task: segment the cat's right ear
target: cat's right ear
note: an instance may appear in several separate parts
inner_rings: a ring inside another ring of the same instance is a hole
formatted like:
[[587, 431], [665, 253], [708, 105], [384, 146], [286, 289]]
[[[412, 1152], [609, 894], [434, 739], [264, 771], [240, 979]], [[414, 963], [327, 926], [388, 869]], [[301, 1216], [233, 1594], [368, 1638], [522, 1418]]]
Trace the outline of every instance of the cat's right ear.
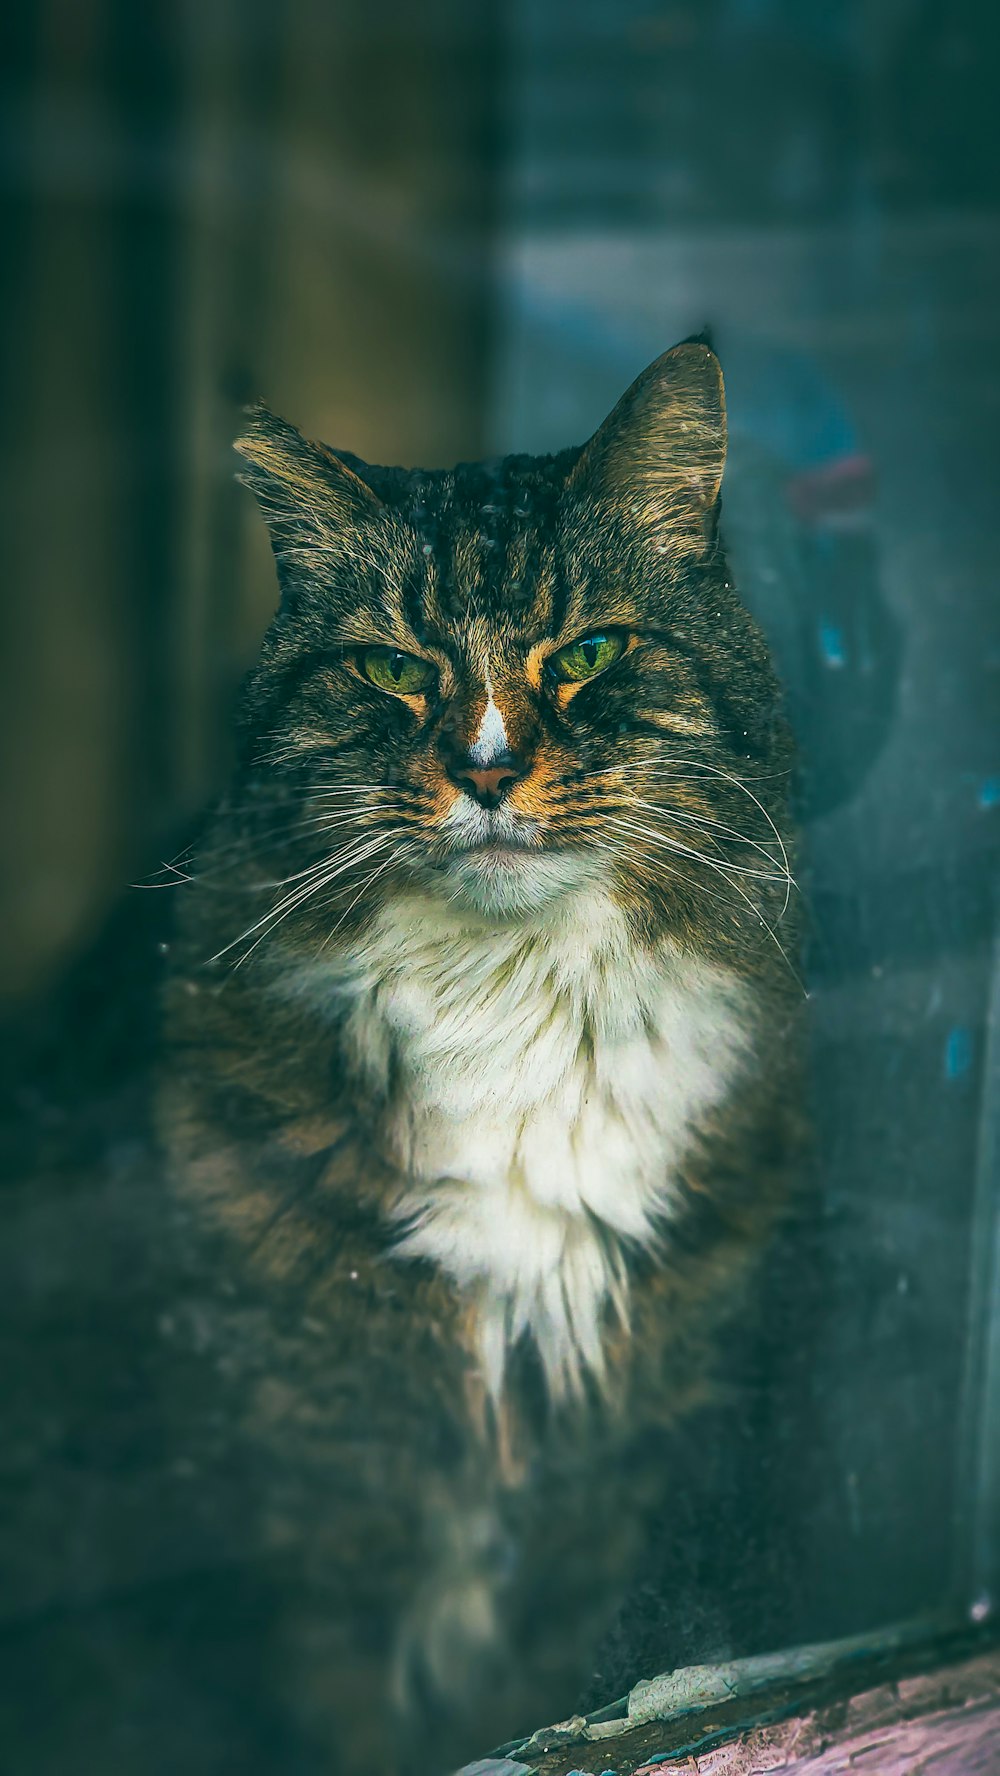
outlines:
[[248, 410], [248, 425], [233, 447], [246, 463], [238, 478], [253, 491], [269, 532], [283, 594], [301, 582], [315, 562], [317, 548], [329, 553], [341, 537], [345, 542], [361, 526], [378, 518], [385, 509], [373, 490], [328, 447], [307, 439], [293, 426], [260, 403]]

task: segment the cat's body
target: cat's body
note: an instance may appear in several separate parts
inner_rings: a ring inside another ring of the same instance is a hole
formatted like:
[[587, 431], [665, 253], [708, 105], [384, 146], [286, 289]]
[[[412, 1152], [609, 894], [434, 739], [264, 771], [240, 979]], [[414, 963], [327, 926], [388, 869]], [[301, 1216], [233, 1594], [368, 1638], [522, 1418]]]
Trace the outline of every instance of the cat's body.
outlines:
[[261, 413], [242, 447], [275, 544], [285, 599], [246, 697], [242, 769], [193, 870], [169, 996], [172, 1061], [160, 1119], [179, 1183], [281, 1313], [306, 1311], [317, 1328], [311, 1375], [260, 1408], [267, 1435], [300, 1449], [268, 1503], [276, 1547], [299, 1549], [302, 1604], [288, 1634], [286, 1683], [344, 1770], [432, 1768], [570, 1704], [641, 1543], [641, 1513], [669, 1483], [662, 1440], [711, 1389], [713, 1331], [736, 1307], [788, 1188], [798, 989], [788, 947], [788, 743], [761, 641], [729, 585], [714, 519], [725, 446], [721, 383], [711, 352], [691, 343], [653, 365], [582, 453], [420, 476], [346, 463]]

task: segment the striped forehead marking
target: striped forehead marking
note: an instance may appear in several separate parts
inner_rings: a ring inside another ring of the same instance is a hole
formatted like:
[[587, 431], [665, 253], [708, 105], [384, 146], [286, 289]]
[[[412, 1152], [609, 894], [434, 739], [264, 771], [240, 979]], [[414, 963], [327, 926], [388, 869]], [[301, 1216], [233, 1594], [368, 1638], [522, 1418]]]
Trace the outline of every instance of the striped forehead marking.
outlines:
[[469, 751], [470, 758], [476, 765], [487, 767], [496, 759], [509, 751], [509, 743], [502, 715], [494, 700], [492, 684], [488, 668], [485, 670], [485, 682], [487, 693], [487, 702], [476, 739]]

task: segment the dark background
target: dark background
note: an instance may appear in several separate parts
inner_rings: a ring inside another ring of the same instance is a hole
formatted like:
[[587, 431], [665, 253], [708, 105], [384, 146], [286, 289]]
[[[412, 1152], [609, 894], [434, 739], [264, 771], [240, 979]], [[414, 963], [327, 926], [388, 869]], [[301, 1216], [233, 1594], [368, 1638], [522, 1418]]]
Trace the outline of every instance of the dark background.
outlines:
[[[508, 449], [550, 449], [585, 437], [644, 363], [676, 339], [709, 324], [727, 372], [733, 434], [724, 516], [742, 586], [772, 637], [801, 739], [821, 1197], [805, 1303], [770, 1400], [733, 1435], [756, 1441], [761, 1467], [779, 1473], [784, 1562], [753, 1546], [731, 1579], [740, 1627], [699, 1624], [679, 1651], [692, 1657], [820, 1638], [936, 1610], [987, 1615], [1000, 1589], [1000, 1357], [995, 919], [1000, 787], [1000, 608], [996, 588], [1000, 397], [1000, 174], [996, 8], [969, 0], [695, 0], [675, 5], [623, 0], [430, 0], [419, 9], [383, 0], [41, 0], [6, 12], [0, 108], [4, 598], [0, 673], [5, 867], [0, 895], [0, 979], [9, 1031], [27, 1030], [87, 966], [90, 1013], [117, 990], [107, 948], [147, 879], [225, 780], [232, 695], [273, 607], [271, 556], [229, 454], [242, 403], [259, 394], [309, 432], [375, 460], [436, 465]], [[78, 1579], [35, 1581], [29, 1552], [1, 1604], [13, 1642], [39, 1610], [79, 1607]], [[30, 1219], [15, 1271], [43, 1300], [50, 1222]], [[141, 1539], [129, 1584], [184, 1572], [183, 1550], [143, 1554]]]

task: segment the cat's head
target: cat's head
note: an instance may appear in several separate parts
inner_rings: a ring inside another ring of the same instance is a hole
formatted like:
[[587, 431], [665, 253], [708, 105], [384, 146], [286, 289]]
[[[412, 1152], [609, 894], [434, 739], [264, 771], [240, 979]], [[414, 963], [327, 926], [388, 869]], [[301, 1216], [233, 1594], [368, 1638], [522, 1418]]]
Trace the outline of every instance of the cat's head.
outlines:
[[732, 589], [716, 528], [727, 437], [719, 361], [704, 343], [689, 341], [664, 354], [637, 380], [587, 445], [550, 458], [517, 457], [435, 473], [376, 468], [311, 441], [261, 407], [238, 445], [274, 546], [283, 600], [245, 697], [244, 769], [293, 787], [312, 832], [351, 880], [410, 877], [492, 917], [517, 917], [585, 884], [602, 883], [649, 921], [684, 925], [714, 908], [720, 931], [780, 902], [785, 889], [777, 836], [786, 790], [786, 736], [763, 643]]

